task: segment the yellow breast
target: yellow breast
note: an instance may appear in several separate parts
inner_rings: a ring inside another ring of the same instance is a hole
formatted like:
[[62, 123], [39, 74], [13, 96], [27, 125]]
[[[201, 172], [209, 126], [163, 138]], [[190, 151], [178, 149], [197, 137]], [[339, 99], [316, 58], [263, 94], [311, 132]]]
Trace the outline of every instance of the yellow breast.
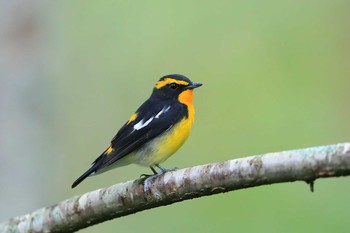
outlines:
[[190, 133], [192, 126], [192, 121], [189, 120], [185, 118], [179, 122], [176, 126], [167, 133], [160, 139], [159, 144], [157, 143], [159, 147], [155, 154], [154, 161], [155, 165], [164, 161], [177, 151], [184, 143], [188, 137]]
[[188, 137], [190, 133], [194, 120], [195, 111], [192, 103], [193, 97], [193, 90], [186, 90], [180, 94], [178, 100], [187, 106], [188, 116], [184, 118], [179, 122], [167, 133], [159, 140], [159, 147], [154, 157], [155, 163], [160, 163], [164, 161], [177, 151], [184, 143]]
[[188, 115], [182, 119], [177, 123], [168, 131], [158, 138], [155, 139], [149, 143], [146, 147], [130, 156], [127, 156], [133, 161], [130, 163], [136, 163], [145, 166], [151, 166], [162, 163], [178, 150], [184, 143], [188, 137], [190, 133], [194, 120], [194, 115], [195, 113], [192, 101], [193, 90], [187, 90], [180, 94], [178, 100], [187, 106]]

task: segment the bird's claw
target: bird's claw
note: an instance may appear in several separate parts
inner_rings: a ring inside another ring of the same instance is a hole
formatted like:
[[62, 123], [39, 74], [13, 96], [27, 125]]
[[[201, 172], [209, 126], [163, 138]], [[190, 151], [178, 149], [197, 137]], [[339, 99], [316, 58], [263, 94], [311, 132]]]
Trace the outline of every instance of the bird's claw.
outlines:
[[167, 172], [171, 172], [176, 170], [179, 168], [175, 167], [170, 169], [166, 169], [157, 164], [156, 163], [156, 167], [158, 167], [161, 171], [158, 173], [157, 174], [153, 167], [151, 167], [151, 170], [156, 174], [152, 175], [143, 174], [142, 173], [141, 178], [142, 176], [146, 178], [144, 181], [144, 192], [146, 192], [151, 188], [152, 184], [152, 180]]
[[147, 178], [153, 175], [146, 174], [142, 174], [141, 173], [140, 178]]
[[164, 168], [158, 165], [157, 166], [161, 171], [163, 173], [175, 171], [179, 168], [176, 167], [169, 169]]
[[151, 188], [152, 184], [152, 180], [158, 177], [164, 173], [156, 173], [158, 174], [150, 175], [147, 177], [146, 178], [144, 181], [144, 192], [146, 192]]

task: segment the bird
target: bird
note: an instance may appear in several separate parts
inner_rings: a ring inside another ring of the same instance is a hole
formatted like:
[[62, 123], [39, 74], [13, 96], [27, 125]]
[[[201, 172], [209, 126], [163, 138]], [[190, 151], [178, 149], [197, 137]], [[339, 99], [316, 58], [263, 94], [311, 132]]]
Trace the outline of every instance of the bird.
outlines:
[[[176, 168], [170, 169], [165, 168], [159, 165], [166, 160], [178, 150], [184, 143], [190, 134], [195, 115], [195, 110], [193, 104], [193, 90], [203, 85], [202, 84], [193, 82], [184, 75], [176, 74], [162, 76], [156, 83], [150, 96], [131, 116], [112, 139], [109, 147], [92, 163], [90, 168], [77, 179], [73, 183], [71, 187], [74, 188], [89, 176], [100, 174], [114, 168], [125, 166], [131, 164], [137, 164], [145, 167], [149, 167], [152, 171], [154, 175], [147, 175], [143, 174], [146, 178], [144, 182], [144, 191], [149, 190], [152, 184], [152, 180], [166, 172], [176, 170]], [[155, 166], [161, 171], [156, 172]]]

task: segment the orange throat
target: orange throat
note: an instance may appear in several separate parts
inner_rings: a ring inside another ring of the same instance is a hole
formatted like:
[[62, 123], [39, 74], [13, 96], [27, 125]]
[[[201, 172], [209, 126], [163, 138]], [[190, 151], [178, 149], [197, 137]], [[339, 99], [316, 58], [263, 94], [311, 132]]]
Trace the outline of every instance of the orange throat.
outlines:
[[185, 104], [187, 106], [188, 112], [188, 118], [191, 123], [190, 122], [191, 126], [194, 120], [194, 113], [195, 115], [193, 104], [193, 90], [185, 90], [180, 94], [178, 98], [179, 102]]
[[187, 105], [192, 105], [193, 101], [193, 90], [186, 90], [184, 91], [180, 94], [178, 98], [179, 102], [180, 102]]

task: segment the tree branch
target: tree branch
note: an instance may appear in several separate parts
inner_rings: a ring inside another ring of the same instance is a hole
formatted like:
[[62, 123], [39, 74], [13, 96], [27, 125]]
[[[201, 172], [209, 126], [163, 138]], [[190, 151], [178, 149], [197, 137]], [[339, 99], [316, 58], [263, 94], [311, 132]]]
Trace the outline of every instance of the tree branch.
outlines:
[[146, 194], [143, 190], [143, 183], [141, 179], [118, 184], [91, 192], [65, 200], [53, 206], [40, 209], [24, 216], [16, 217], [0, 224], [0, 232], [72, 232], [104, 221], [138, 212], [144, 210], [190, 199], [234, 190], [281, 182], [305, 181], [311, 184], [318, 178], [344, 176], [350, 175], [350, 143], [342, 143], [340, 144], [316, 147], [254, 156], [198, 166], [167, 173], [154, 180], [151, 188]]

